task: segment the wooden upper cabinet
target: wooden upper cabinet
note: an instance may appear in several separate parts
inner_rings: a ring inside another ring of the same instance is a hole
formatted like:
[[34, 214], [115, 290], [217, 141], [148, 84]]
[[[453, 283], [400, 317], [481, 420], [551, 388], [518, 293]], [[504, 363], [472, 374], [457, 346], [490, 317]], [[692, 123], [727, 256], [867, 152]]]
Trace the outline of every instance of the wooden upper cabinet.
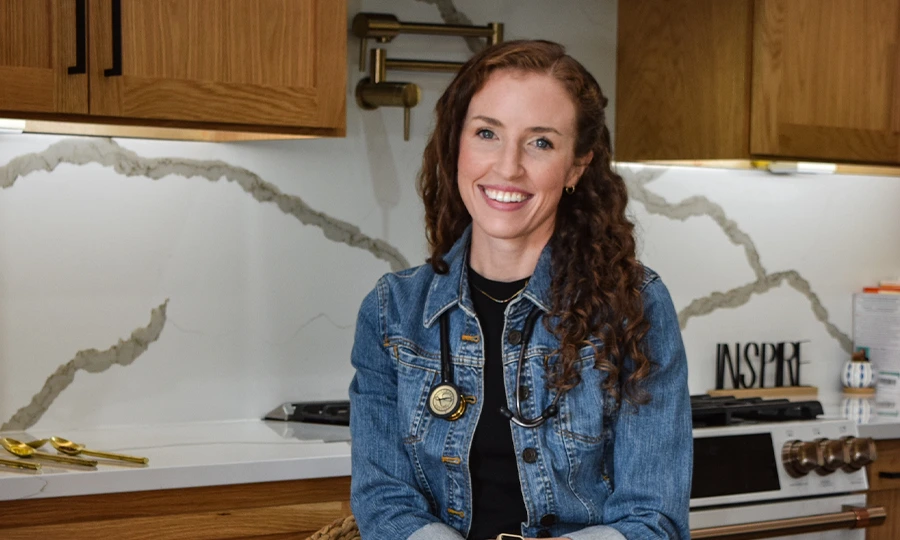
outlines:
[[[110, 134], [94, 127], [101, 126], [148, 128], [131, 132], [152, 137], [151, 129], [211, 130], [217, 134], [212, 140], [309, 135], [344, 136], [346, 121], [347, 0], [0, 0], [0, 112], [2, 116], [42, 121], [72, 122], [90, 126], [83, 133]], [[68, 66], [75, 64], [78, 40], [76, 6], [85, 7], [86, 30], [87, 74], [69, 75]], [[219, 137], [225, 132], [249, 136]]]
[[689, 160], [769, 158], [879, 164], [900, 164], [900, 0], [631, 0], [619, 3], [616, 158], [620, 160]]
[[[5, 111], [27, 111], [37, 113], [88, 113], [88, 81], [84, 45], [84, 24], [78, 32], [78, 22], [84, 23], [84, 13], [76, 18], [76, 6], [85, 4], [71, 0], [0, 0], [0, 115]], [[78, 53], [79, 39], [82, 45], [80, 63]]]
[[[334, 61], [346, 57], [346, 34], [335, 30], [346, 27], [345, 5], [331, 0], [127, 0], [120, 3], [121, 36], [114, 36], [113, 0], [91, 0], [91, 114], [135, 118], [334, 128], [343, 126], [346, 63]], [[120, 74], [107, 74], [115, 65], [113, 47], [118, 37], [121, 41]]]
[[762, 0], [755, 3], [752, 103], [751, 153], [882, 163], [900, 163], [900, 9], [900, 0]]
[[619, 2], [616, 95], [616, 122], [615, 155], [618, 160], [724, 159], [744, 156], [748, 153], [749, 105], [749, 67], [752, 0], [628, 0]]

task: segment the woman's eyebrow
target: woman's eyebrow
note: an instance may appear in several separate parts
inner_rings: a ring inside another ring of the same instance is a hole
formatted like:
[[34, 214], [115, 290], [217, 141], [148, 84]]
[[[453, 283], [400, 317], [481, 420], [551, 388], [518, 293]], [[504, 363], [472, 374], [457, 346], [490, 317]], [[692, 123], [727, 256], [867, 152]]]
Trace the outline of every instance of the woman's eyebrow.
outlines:
[[[497, 127], [501, 127], [503, 126], [502, 122], [494, 118], [481, 115], [476, 115], [470, 119], [473, 120], [480, 120], [490, 125]], [[527, 129], [531, 132], [540, 133], [554, 133], [561, 136], [563, 135], [556, 129], [552, 127], [538, 126]]]
[[481, 115], [477, 115], [473, 117], [472, 116], [472, 120], [480, 120], [486, 123], [496, 127], [501, 127], [504, 125], [500, 121], [494, 118]]
[[563, 135], [557, 129], [550, 127], [537, 126], [535, 127], [529, 128], [529, 131], [539, 133], [554, 133], [561, 136]]

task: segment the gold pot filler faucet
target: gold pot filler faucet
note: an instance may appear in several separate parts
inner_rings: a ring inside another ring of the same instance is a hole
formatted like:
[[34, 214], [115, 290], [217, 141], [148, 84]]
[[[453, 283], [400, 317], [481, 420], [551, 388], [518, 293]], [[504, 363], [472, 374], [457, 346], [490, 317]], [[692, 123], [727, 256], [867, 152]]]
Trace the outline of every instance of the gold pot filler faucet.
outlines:
[[[421, 89], [416, 83], [386, 81], [387, 70], [455, 73], [463, 64], [459, 62], [399, 59], [388, 59], [385, 49], [373, 48], [369, 53], [369, 75], [360, 80], [355, 89], [356, 100], [359, 107], [365, 110], [373, 110], [384, 106], [404, 108], [404, 140], [409, 140], [410, 124], [410, 110], [417, 105], [421, 98]], [[503, 42], [503, 23], [490, 23], [486, 26], [455, 25], [422, 23], [402, 23], [392, 14], [358, 13], [352, 21], [352, 32], [360, 41], [360, 72], [366, 72], [368, 39], [375, 39], [380, 43], [388, 43], [400, 34], [413, 34], [486, 38], [488, 46]]]

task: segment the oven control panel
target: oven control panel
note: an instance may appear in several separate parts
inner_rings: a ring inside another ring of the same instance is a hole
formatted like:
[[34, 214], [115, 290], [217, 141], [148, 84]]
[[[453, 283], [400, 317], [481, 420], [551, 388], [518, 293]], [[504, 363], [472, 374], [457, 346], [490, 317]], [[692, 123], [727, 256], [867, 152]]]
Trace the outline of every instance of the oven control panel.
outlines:
[[868, 486], [864, 466], [877, 458], [874, 443], [871, 439], [858, 437], [857, 424], [847, 419], [817, 419], [809, 420], [694, 428], [694, 467], [692, 479], [691, 508], [857, 492], [866, 490]]
[[789, 475], [795, 478], [799, 478], [814, 471], [821, 475], [827, 475], [839, 470], [847, 472], [854, 472], [874, 461], [877, 455], [874, 442], [871, 438], [861, 438], [849, 436], [836, 439], [820, 438], [812, 441], [792, 440], [785, 442], [782, 448], [782, 463]]

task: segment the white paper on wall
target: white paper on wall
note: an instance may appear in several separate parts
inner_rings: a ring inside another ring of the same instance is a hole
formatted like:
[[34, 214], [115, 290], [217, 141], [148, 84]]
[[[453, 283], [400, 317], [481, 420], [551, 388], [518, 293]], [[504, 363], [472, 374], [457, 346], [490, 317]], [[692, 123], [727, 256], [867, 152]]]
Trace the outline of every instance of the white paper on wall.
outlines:
[[895, 393], [900, 393], [900, 294], [856, 293], [853, 299], [853, 326], [854, 346], [856, 350], [863, 349], [878, 373], [877, 390]]

